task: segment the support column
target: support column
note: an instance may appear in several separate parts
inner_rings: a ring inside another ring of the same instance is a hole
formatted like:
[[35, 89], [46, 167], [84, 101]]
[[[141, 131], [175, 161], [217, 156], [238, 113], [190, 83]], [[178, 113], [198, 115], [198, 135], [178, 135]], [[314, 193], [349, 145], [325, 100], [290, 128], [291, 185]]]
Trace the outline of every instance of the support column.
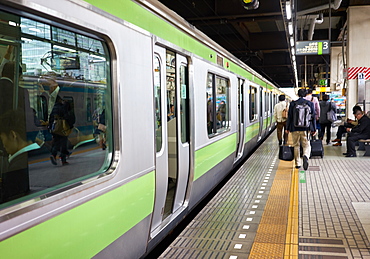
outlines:
[[350, 6], [348, 9], [348, 28], [347, 51], [347, 76], [348, 80], [347, 89], [347, 100], [346, 115], [352, 117], [352, 107], [359, 102], [359, 98], [358, 93], [359, 93], [358, 84], [358, 73], [365, 73], [365, 80], [370, 80], [370, 35], [368, 31], [370, 27], [370, 6]]

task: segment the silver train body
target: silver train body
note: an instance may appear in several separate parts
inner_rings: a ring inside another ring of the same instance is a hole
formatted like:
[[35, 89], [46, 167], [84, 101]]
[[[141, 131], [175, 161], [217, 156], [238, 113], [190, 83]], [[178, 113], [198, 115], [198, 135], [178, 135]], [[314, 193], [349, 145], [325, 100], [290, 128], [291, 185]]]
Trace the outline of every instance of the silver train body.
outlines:
[[[46, 1], [42, 0], [20, 1], [14, 0], [0, 2], [3, 12], [25, 17], [41, 24], [52, 25], [80, 35], [95, 37], [106, 45], [106, 65], [109, 69], [108, 78], [99, 89], [104, 92], [104, 100], [107, 117], [107, 150], [99, 157], [104, 160], [96, 171], [92, 169], [81, 176], [72, 177], [64, 186], [51, 185], [42, 192], [16, 199], [0, 207], [0, 251], [9, 258], [23, 257], [28, 258], [140, 258], [152, 249], [245, 157], [274, 130], [273, 108], [282, 93], [268, 81], [231, 55], [224, 49], [156, 1], [88, 1], [72, 0]], [[84, 119], [87, 98], [95, 98], [95, 89], [84, 95], [71, 84], [61, 90], [62, 96], [73, 96], [75, 105], [76, 127], [85, 138], [81, 141], [69, 139], [77, 149], [88, 144], [93, 126], [91, 120]], [[71, 158], [67, 174], [74, 175], [82, 158], [93, 164], [98, 162], [81, 153]], [[47, 160], [39, 170], [44, 170], [47, 177], [54, 177], [56, 169]], [[36, 132], [40, 129], [28, 121], [27, 132]], [[67, 84], [65, 79], [59, 79], [59, 85]]]

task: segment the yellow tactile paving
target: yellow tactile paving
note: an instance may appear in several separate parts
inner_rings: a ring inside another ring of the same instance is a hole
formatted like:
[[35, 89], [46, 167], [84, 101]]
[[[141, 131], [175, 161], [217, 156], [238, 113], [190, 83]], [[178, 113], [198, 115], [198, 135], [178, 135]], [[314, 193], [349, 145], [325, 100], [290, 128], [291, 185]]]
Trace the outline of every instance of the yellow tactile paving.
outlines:
[[261, 259], [266, 258], [298, 258], [298, 195], [297, 170], [292, 171], [292, 162], [280, 161], [275, 177], [257, 232], [249, 257], [250, 258], [257, 258]]

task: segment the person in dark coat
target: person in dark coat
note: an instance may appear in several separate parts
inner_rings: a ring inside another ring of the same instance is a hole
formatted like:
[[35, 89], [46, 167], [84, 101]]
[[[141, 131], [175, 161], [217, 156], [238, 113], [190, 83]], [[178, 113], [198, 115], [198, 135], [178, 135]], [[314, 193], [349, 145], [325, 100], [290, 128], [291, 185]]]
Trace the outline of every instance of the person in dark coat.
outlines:
[[326, 143], [329, 144], [331, 139], [331, 132], [332, 122], [327, 119], [327, 114], [330, 110], [334, 110], [335, 114], [337, 110], [335, 103], [329, 101], [329, 95], [325, 94], [322, 101], [320, 101], [320, 113], [319, 122], [321, 126], [321, 130], [319, 133], [319, 138], [322, 140], [324, 136], [326, 130], [327, 135], [326, 136]]
[[356, 157], [355, 142], [361, 139], [369, 139], [370, 137], [370, 118], [366, 116], [365, 116], [363, 112], [359, 110], [358, 109], [354, 115], [358, 121], [358, 123], [355, 127], [351, 128], [347, 128], [346, 130], [348, 134], [347, 139], [347, 152], [342, 154], [348, 157]]
[[[290, 103], [288, 114], [288, 117], [286, 125], [287, 128], [286, 133], [292, 132], [292, 137], [294, 149], [294, 156], [296, 168], [301, 168], [300, 145], [302, 145], [303, 151], [303, 165], [305, 171], [308, 167], [308, 159], [310, 156], [311, 151], [311, 147], [307, 137], [307, 132], [310, 131], [312, 135], [316, 135], [316, 128], [315, 111], [313, 103], [303, 98], [306, 96], [306, 89], [299, 89], [298, 92], [299, 99]], [[310, 108], [311, 122], [308, 128], [306, 127], [298, 127], [294, 126], [294, 120], [293, 115], [295, 107], [299, 104], [304, 104], [302, 103], [307, 103]]]
[[56, 155], [60, 152], [60, 157], [63, 165], [68, 165], [68, 162], [66, 160], [67, 156], [70, 154], [67, 148], [68, 136], [56, 134], [52, 132], [53, 128], [54, 120], [58, 118], [65, 119], [72, 129], [74, 123], [74, 119], [70, 110], [69, 103], [64, 101], [60, 96], [57, 96], [56, 101], [49, 118], [49, 128], [51, 131], [53, 137], [52, 144], [50, 160], [53, 165], [57, 165]]

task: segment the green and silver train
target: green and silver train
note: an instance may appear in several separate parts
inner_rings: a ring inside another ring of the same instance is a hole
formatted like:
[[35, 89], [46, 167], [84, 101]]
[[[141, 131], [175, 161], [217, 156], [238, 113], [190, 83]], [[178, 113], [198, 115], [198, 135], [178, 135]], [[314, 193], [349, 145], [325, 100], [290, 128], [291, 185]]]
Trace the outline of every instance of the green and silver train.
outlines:
[[[274, 85], [157, 1], [151, 0], [86, 0], [1, 0], [0, 5], [0, 56], [1, 60], [0, 101], [0, 121], [13, 112], [22, 125], [7, 132], [0, 131], [1, 140], [0, 149], [1, 196], [0, 211], [0, 258], [141, 258], [150, 251], [239, 163], [274, 129], [273, 108], [282, 93]], [[68, 159], [69, 165], [52, 164], [49, 158], [54, 139], [49, 130], [48, 119], [57, 95], [69, 103], [76, 119], [72, 133], [68, 137], [69, 150], [73, 153]], [[19, 177], [10, 170], [12, 162], [20, 153], [26, 162]], [[9, 140], [13, 136], [18, 148], [10, 149]], [[104, 110], [104, 132], [99, 127], [103, 122], [98, 119]], [[100, 144], [103, 137], [105, 142], [103, 149]]]

